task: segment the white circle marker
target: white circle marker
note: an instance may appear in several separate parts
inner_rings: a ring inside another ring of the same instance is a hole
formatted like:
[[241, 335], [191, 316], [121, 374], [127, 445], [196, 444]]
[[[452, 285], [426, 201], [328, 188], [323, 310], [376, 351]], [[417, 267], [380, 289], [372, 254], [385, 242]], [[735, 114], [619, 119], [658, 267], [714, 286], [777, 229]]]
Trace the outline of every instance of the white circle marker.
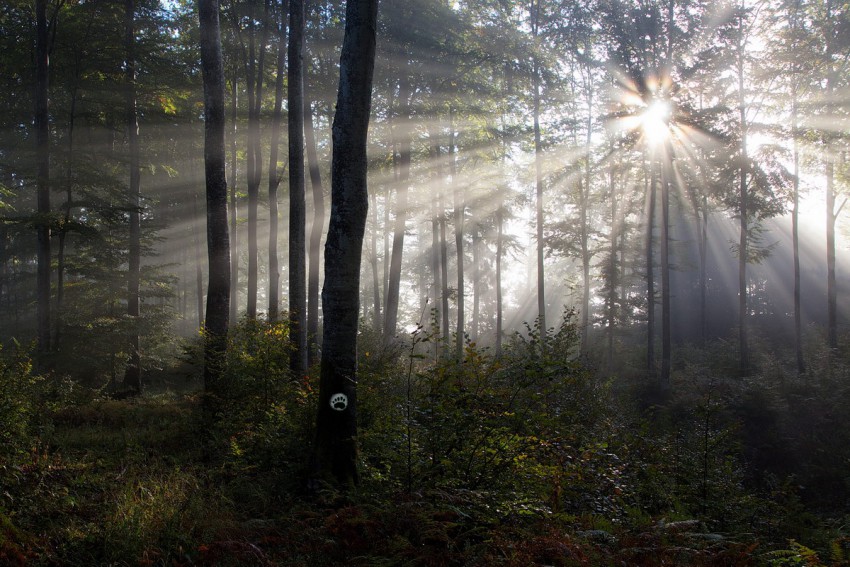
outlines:
[[330, 406], [333, 410], [338, 411], [344, 411], [347, 407], [348, 403], [348, 399], [346, 395], [342, 393], [336, 393], [331, 396], [330, 401]]

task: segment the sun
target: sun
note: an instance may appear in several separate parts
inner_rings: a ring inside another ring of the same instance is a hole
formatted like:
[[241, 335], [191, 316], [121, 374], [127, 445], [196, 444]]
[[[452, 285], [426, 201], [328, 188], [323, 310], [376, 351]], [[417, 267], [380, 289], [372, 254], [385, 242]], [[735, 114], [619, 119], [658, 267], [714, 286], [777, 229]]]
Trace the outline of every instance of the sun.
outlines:
[[672, 107], [669, 101], [659, 99], [655, 99], [646, 107], [640, 115], [640, 127], [646, 140], [650, 146], [657, 146], [667, 141], [671, 137], [670, 125], [670, 121], [672, 113]]

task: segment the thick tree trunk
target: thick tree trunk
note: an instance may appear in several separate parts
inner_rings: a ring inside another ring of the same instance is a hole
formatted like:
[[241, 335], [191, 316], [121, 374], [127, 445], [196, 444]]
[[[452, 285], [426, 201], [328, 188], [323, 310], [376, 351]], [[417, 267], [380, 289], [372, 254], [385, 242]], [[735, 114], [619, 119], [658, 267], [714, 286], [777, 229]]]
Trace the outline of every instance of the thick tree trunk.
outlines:
[[408, 77], [403, 74], [399, 81], [399, 103], [398, 118], [400, 134], [393, 137], [399, 144], [399, 156], [398, 165], [399, 171], [396, 181], [396, 197], [393, 236], [386, 300], [385, 321], [383, 328], [384, 339], [387, 343], [395, 336], [397, 325], [404, 240], [406, 228], [408, 201], [408, 187], [411, 157], [410, 104], [410, 82]]
[[44, 357], [50, 351], [51, 345], [50, 286], [51, 256], [50, 233], [50, 192], [48, 87], [49, 43], [46, 9], [48, 0], [35, 0], [36, 14], [36, 82], [35, 105], [37, 211], [36, 231], [37, 235], [37, 349], [40, 356], [39, 365], [44, 366]]
[[280, 127], [283, 96], [283, 71], [286, 61], [285, 35], [286, 25], [286, 5], [283, 1], [278, 23], [278, 47], [275, 86], [275, 97], [272, 117], [268, 175], [269, 217], [268, 266], [268, 320], [274, 322], [278, 320], [280, 299], [280, 279], [278, 245], [279, 225], [278, 189], [280, 182], [280, 177], [278, 173], [278, 161], [280, 141]]
[[289, 312], [291, 352], [290, 367], [294, 377], [305, 375], [307, 368], [307, 340], [306, 313], [307, 309], [306, 284], [306, 215], [305, 192], [304, 145], [303, 51], [304, 38], [304, 6], [302, 0], [290, 0], [290, 28], [287, 76], [288, 80], [289, 172], [290, 209], [289, 220]]
[[[331, 478], [343, 487], [358, 483], [357, 456], [356, 386], [357, 382], [357, 340], [359, 305], [361, 254], [368, 209], [367, 174], [367, 140], [375, 53], [378, 0], [348, 0], [346, 7], [346, 24], [340, 64], [340, 78], [336, 113], [333, 126], [332, 193], [331, 213], [325, 252], [325, 277], [322, 298], [324, 325], [320, 385], [313, 473], [318, 478]], [[343, 396], [347, 397], [347, 405], [343, 403]]]
[[129, 229], [128, 316], [132, 319], [129, 341], [130, 355], [125, 372], [124, 386], [136, 393], [141, 393], [141, 377], [140, 350], [138, 319], [140, 315], [140, 264], [141, 260], [140, 225], [140, 181], [138, 128], [136, 101], [135, 22], [135, 9], [134, 0], [125, 0], [125, 48], [126, 112], [129, 159], [129, 181], [128, 194], [130, 207], [129, 218]]
[[226, 340], [229, 315], [230, 283], [230, 259], [227, 208], [227, 190], [225, 164], [225, 129], [224, 80], [221, 49], [218, 0], [198, 0], [200, 27], [201, 54], [204, 94], [205, 144], [204, 149], [207, 213], [207, 233], [209, 272], [205, 327], [204, 379], [207, 392], [214, 392], [225, 362]]

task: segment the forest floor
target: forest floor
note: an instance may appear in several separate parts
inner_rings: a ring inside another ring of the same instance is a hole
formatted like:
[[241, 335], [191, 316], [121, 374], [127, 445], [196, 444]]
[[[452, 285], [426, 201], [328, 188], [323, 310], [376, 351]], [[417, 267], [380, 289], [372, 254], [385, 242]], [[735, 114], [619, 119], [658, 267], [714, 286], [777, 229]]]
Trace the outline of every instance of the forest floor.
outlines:
[[697, 521], [654, 521], [640, 529], [599, 528], [591, 519], [538, 510], [492, 508], [481, 494], [465, 491], [448, 491], [377, 493], [365, 488], [347, 496], [328, 495], [308, 500], [293, 496], [290, 489], [275, 485], [278, 479], [258, 469], [233, 470], [226, 464], [206, 462], [198, 426], [198, 396], [161, 395], [126, 401], [98, 400], [57, 410], [40, 444], [25, 461], [2, 474], [13, 485], [0, 488], [0, 563], [7, 565], [423, 565], [822, 565], [802, 547], [767, 553], [750, 534], [711, 534]]

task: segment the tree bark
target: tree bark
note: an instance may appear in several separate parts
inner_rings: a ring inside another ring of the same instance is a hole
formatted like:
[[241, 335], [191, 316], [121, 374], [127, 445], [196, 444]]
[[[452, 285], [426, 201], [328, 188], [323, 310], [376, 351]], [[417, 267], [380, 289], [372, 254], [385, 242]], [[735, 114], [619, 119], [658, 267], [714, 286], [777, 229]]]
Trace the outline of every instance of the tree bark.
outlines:
[[656, 332], [655, 321], [655, 286], [654, 263], [654, 232], [656, 201], [657, 160], [653, 157], [651, 167], [647, 210], [646, 243], [646, 252], [647, 312], [647, 372], [650, 379], [655, 380], [657, 373], [655, 358], [655, 336]]
[[[543, 194], [542, 161], [541, 157], [542, 147], [540, 125], [540, 69], [538, 57], [534, 55], [533, 60], [533, 119], [536, 198], [535, 202], [536, 208], [536, 241], [537, 263], [537, 287], [538, 321], [542, 336], [546, 335], [546, 306], [545, 295], [543, 223], [544, 219], [543, 208]], [[536, 0], [536, 2], [532, 1], [532, 34], [536, 43], [540, 20], [540, 0]]]
[[230, 292], [231, 290], [229, 321], [232, 326], [238, 319], [238, 275], [239, 269], [238, 226], [238, 202], [237, 195], [238, 173], [237, 130], [238, 106], [236, 71], [231, 79], [231, 138], [230, 142], [231, 164], [231, 176], [229, 184], [230, 190], [230, 243], [231, 273]]
[[[357, 349], [361, 255], [368, 209], [367, 174], [367, 142], [376, 41], [377, 15], [377, 0], [347, 0], [345, 32], [340, 63], [340, 77], [336, 113], [333, 126], [332, 193], [331, 213], [325, 252], [325, 278], [322, 296], [324, 327], [319, 398], [314, 459], [314, 474], [316, 478], [331, 478], [341, 487], [357, 484], [359, 478], [357, 467], [357, 423], [356, 419]], [[331, 408], [332, 398], [337, 401], [340, 394], [347, 396], [347, 407], [339, 403]]]
[[737, 67], [740, 140], [739, 193], [739, 214], [738, 277], [739, 298], [738, 307], [739, 329], [739, 375], [744, 377], [749, 375], [750, 369], [748, 333], [747, 280], [748, 248], [748, 182], [747, 178], [748, 170], [747, 127], [744, 76], [744, 68], [745, 46], [743, 36], [744, 32], [743, 15], [738, 23]]
[[278, 246], [279, 224], [278, 190], [280, 183], [277, 164], [279, 154], [281, 113], [283, 97], [283, 72], [286, 62], [285, 33], [286, 25], [286, 2], [281, 2], [281, 12], [277, 24], [278, 30], [278, 47], [275, 86], [275, 97], [272, 117], [268, 175], [269, 212], [268, 269], [268, 321], [273, 322], [278, 320], [279, 314], [280, 292], [280, 280]]
[[129, 157], [129, 182], [128, 193], [130, 208], [129, 216], [128, 295], [128, 315], [132, 320], [129, 340], [130, 356], [125, 372], [124, 386], [137, 394], [141, 392], [142, 387], [141, 378], [140, 345], [138, 322], [140, 314], [140, 264], [141, 260], [140, 225], [140, 180], [138, 126], [136, 94], [135, 29], [135, 0], [125, 0], [125, 46], [126, 114]]
[[261, 182], [262, 164], [262, 149], [260, 137], [260, 112], [261, 114], [265, 55], [267, 39], [270, 0], [265, 0], [263, 23], [259, 48], [256, 47], [255, 17], [252, 12], [249, 27], [249, 43], [247, 57], [245, 64], [248, 105], [247, 152], [248, 240], [247, 317], [254, 319], [257, 315], [258, 275], [258, 221], [259, 187]]
[[411, 157], [410, 106], [410, 82], [406, 74], [406, 65], [399, 80], [399, 105], [398, 118], [400, 122], [400, 136], [394, 138], [399, 144], [399, 174], [396, 180], [396, 199], [392, 247], [386, 299], [385, 320], [383, 327], [384, 341], [389, 342], [394, 337], [397, 329], [397, 320], [399, 303], [401, 272], [408, 203], [408, 187]]
[[307, 371], [306, 282], [306, 212], [305, 197], [303, 64], [304, 24], [304, 5], [302, 0], [290, 0], [290, 32], [288, 50], [288, 106], [290, 211], [289, 216], [289, 314], [291, 350], [290, 368], [294, 376], [303, 376]]
[[323, 190], [317, 152], [317, 147], [311, 107], [309, 99], [305, 96], [304, 109], [304, 124], [305, 142], [309, 173], [311, 181], [313, 204], [313, 221], [310, 234], [308, 255], [307, 318], [308, 366], [312, 366], [318, 353], [319, 323], [319, 287], [321, 252], [321, 239], [324, 226], [325, 208]]
[[51, 346], [50, 279], [51, 261], [50, 226], [50, 166], [48, 93], [49, 43], [46, 9], [48, 0], [36, 0], [36, 70], [35, 117], [36, 143], [36, 163], [37, 217], [36, 228], [37, 238], [37, 350], [40, 357], [39, 365], [44, 366], [44, 357], [49, 353]]
[[218, 0], [198, 0], [200, 31], [202, 71], [204, 91], [205, 146], [204, 150], [207, 214], [207, 235], [209, 270], [205, 326], [204, 377], [206, 390], [214, 393], [224, 367], [229, 313], [230, 285], [230, 259], [227, 208], [227, 190], [225, 164], [225, 125], [224, 80], [221, 49]]
[[465, 308], [464, 287], [464, 258], [463, 245], [464, 233], [465, 199], [457, 179], [457, 171], [454, 120], [453, 109], [450, 109], [449, 134], [449, 164], [452, 187], [455, 231], [455, 243], [457, 258], [456, 262], [457, 272], [457, 311], [455, 341], [456, 357], [458, 361], [463, 361], [464, 341]]
[[670, 232], [670, 187], [672, 180], [672, 147], [668, 142], [663, 157], [661, 187], [661, 250], [660, 248], [662, 299], [662, 362], [660, 378], [660, 392], [667, 396], [671, 390], [671, 301], [669, 252]]

